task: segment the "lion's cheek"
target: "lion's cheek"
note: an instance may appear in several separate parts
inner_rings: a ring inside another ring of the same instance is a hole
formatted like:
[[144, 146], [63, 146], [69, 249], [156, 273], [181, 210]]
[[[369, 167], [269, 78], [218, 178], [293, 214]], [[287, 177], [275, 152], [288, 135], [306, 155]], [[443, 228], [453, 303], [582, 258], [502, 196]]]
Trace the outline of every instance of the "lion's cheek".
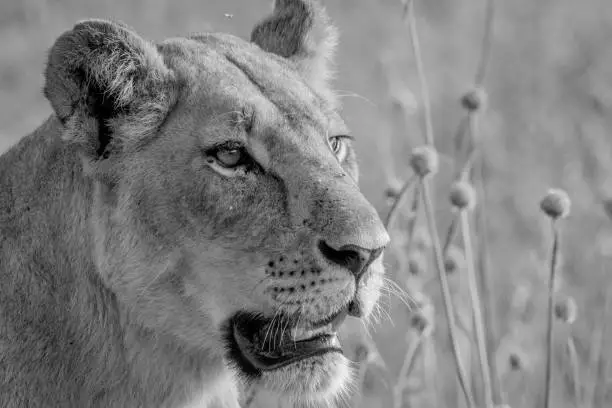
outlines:
[[211, 319], [213, 327], [220, 329], [235, 312], [246, 310], [262, 310], [264, 305], [260, 302], [257, 289], [257, 279], [249, 273], [236, 274], [236, 269], [214, 268], [209, 268], [205, 270], [194, 271], [185, 283], [185, 295], [195, 303], [201, 312]]

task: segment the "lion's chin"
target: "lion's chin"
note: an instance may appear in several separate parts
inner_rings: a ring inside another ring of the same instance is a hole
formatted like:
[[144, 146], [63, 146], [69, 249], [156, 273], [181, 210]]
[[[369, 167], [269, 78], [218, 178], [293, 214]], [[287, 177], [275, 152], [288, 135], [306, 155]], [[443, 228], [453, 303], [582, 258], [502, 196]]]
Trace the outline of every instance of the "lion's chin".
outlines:
[[268, 390], [294, 402], [304, 403], [315, 407], [319, 403], [323, 403], [335, 400], [344, 394], [352, 377], [349, 360], [339, 353], [332, 352], [302, 360], [285, 367], [275, 370], [262, 373], [261, 384]]

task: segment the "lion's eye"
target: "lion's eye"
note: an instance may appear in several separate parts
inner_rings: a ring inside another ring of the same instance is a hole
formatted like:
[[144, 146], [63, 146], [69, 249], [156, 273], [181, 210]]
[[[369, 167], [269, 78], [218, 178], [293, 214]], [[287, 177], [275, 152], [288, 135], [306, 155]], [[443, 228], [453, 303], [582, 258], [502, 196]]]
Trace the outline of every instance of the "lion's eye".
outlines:
[[245, 173], [257, 169], [257, 164], [248, 153], [244, 145], [241, 142], [231, 141], [220, 144], [204, 151], [208, 165], [218, 172], [229, 177]]
[[339, 151], [341, 147], [342, 142], [340, 138], [336, 137], [330, 139], [330, 146], [334, 152], [335, 153], [337, 154]]
[[336, 136], [328, 138], [329, 145], [331, 149], [337, 157], [340, 162], [344, 161], [346, 157], [347, 152], [347, 148], [346, 139], [351, 138], [348, 136]]
[[221, 149], [216, 152], [216, 158], [221, 165], [229, 168], [234, 167], [243, 163], [244, 159], [244, 153], [242, 149], [236, 148], [230, 149]]

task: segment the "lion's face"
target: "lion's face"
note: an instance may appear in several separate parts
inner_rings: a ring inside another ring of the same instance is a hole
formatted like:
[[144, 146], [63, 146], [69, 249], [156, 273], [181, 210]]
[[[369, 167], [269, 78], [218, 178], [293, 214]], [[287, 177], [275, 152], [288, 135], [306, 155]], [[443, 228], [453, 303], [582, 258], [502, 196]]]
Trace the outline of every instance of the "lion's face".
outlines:
[[[349, 368], [335, 333], [347, 315], [367, 317], [376, 303], [383, 274], [381, 252], [390, 240], [374, 208], [359, 191], [357, 167], [349, 133], [318, 71], [324, 66], [311, 43], [325, 21], [322, 10], [309, 2], [277, 1], [275, 14], [255, 28], [252, 43], [223, 35], [204, 35], [168, 40], [157, 46], [156, 55], [162, 86], [144, 88], [143, 97], [159, 99], [153, 108], [127, 109], [105, 120], [110, 140], [104, 150], [98, 127], [98, 150], [108, 152], [95, 159], [85, 158], [85, 166], [96, 181], [92, 220], [96, 243], [94, 250], [100, 273], [137, 322], [165, 336], [174, 336], [184, 346], [204, 349], [224, 360], [244, 379], [260, 381], [266, 388], [312, 400], [334, 397], [349, 379]], [[275, 22], [290, 13], [304, 28], [287, 25], [284, 33]], [[292, 54], [273, 44], [300, 39]], [[133, 132], [155, 122], [154, 130]], [[146, 111], [140, 118], [129, 118]]]

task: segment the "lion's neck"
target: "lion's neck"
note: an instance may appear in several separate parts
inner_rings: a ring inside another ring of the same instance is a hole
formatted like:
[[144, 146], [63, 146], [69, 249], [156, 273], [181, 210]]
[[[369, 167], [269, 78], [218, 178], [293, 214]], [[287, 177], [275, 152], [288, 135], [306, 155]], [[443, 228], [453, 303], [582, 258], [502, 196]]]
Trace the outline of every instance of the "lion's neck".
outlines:
[[[61, 125], [56, 118], [50, 118], [38, 129], [0, 157], [0, 266], [17, 262], [18, 268], [0, 268], [0, 276], [9, 275], [2, 281], [12, 283], [0, 285], [0, 297], [20, 303], [9, 318], [17, 337], [25, 344], [35, 344], [53, 351], [44, 361], [36, 362], [36, 373], [24, 371], [23, 376], [50, 376], [67, 399], [58, 401], [59, 406], [69, 401], [88, 406], [160, 406], [174, 402], [184, 404], [188, 395], [202, 393], [201, 388], [211, 370], [196, 363], [202, 356], [176, 346], [171, 339], [163, 339], [132, 323], [112, 292], [105, 287], [96, 271], [92, 256], [90, 217], [93, 190], [92, 181], [83, 174], [77, 152], [61, 140]], [[42, 323], [23, 330], [23, 321]], [[82, 400], [83, 394], [96, 399], [96, 403]]]

